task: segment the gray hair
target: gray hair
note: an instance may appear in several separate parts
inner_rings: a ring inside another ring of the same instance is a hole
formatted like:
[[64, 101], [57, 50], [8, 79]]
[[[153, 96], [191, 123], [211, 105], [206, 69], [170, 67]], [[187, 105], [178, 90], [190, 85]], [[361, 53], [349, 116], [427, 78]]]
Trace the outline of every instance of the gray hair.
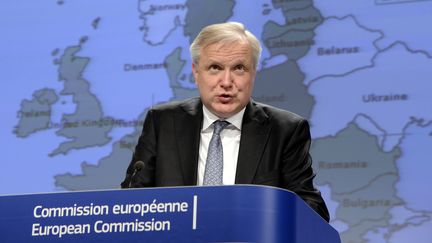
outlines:
[[258, 65], [262, 50], [259, 40], [250, 32], [247, 30], [243, 24], [236, 22], [229, 22], [223, 23], [210, 25], [202, 29], [201, 31], [190, 46], [190, 50], [191, 56], [193, 63], [198, 64], [201, 52], [202, 49], [212, 44], [218, 43], [229, 44], [237, 42], [247, 41], [250, 45], [252, 49], [252, 56], [254, 63], [254, 67], [255, 69]]

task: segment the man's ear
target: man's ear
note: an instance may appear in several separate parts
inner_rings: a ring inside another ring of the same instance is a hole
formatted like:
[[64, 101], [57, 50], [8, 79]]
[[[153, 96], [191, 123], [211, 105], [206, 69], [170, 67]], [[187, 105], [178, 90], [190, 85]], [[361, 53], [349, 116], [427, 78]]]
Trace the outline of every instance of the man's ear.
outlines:
[[195, 84], [199, 84], [197, 82], [198, 70], [198, 66], [194, 63], [192, 63], [192, 73], [194, 77], [195, 83]]

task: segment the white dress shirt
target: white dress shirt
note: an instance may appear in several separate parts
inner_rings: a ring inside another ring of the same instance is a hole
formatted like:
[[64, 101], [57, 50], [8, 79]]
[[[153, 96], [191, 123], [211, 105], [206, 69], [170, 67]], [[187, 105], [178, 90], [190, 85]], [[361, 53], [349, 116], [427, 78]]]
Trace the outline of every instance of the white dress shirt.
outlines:
[[[241, 134], [242, 121], [245, 110], [244, 107], [240, 112], [225, 120], [231, 123], [224, 129], [223, 129], [220, 135], [223, 148], [223, 185], [232, 185], [235, 183], [235, 179], [239, 149]], [[201, 131], [199, 151], [197, 185], [203, 185], [203, 181], [208, 150], [209, 143], [213, 134], [213, 122], [220, 119], [212, 113], [203, 105], [203, 123]]]

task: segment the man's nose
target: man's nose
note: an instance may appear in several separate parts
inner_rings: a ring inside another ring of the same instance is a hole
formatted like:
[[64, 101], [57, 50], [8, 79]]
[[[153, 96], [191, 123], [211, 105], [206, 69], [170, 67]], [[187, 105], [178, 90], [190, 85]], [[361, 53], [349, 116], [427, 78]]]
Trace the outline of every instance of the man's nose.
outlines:
[[233, 76], [230, 70], [225, 70], [225, 72], [224, 72], [222, 77], [220, 83], [221, 86], [227, 88], [227, 87], [231, 87], [233, 83]]

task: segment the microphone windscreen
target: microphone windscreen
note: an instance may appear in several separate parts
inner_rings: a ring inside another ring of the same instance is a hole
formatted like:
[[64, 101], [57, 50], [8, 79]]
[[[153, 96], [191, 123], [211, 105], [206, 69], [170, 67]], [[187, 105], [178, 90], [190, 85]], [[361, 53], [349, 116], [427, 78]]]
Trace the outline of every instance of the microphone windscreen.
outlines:
[[145, 165], [143, 161], [137, 161], [136, 163], [135, 161], [134, 168], [136, 171], [139, 171], [144, 168]]

